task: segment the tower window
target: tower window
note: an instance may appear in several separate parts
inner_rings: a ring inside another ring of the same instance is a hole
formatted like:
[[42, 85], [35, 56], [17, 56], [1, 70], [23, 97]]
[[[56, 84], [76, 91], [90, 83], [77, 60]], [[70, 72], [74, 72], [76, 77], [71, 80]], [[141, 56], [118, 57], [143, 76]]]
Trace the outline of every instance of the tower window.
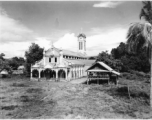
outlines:
[[51, 58], [49, 58], [49, 62], [51, 62]]
[[55, 56], [55, 62], [57, 62], [57, 58]]
[[80, 41], [79, 44], [79, 51], [81, 49], [80, 46]]
[[82, 50], [82, 42], [79, 42], [79, 50]]
[[80, 43], [80, 51], [81, 49], [81, 41]]

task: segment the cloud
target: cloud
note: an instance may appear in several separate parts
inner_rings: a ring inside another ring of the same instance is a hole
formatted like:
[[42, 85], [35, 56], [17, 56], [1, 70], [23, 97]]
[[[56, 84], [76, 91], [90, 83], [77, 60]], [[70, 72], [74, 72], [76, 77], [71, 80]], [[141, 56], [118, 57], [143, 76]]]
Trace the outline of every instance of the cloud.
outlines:
[[37, 44], [42, 48], [49, 49], [51, 45], [52, 42], [51, 39], [43, 37], [39, 37], [35, 39], [38, 39], [34, 42]]
[[121, 2], [113, 2], [115, 1], [111, 2], [112, 1], [108, 1], [104, 2], [101, 2], [93, 5], [93, 7], [97, 7], [110, 8], [114, 8], [119, 5], [123, 3]]
[[[112, 48], [113, 48], [117, 47], [120, 43], [121, 42], [126, 42], [126, 36], [127, 30], [123, 28], [114, 28], [116, 29], [112, 29], [108, 31], [102, 33], [102, 32], [99, 33], [95, 35], [88, 36], [86, 39], [86, 43], [87, 53], [89, 56], [92, 55], [97, 55], [101, 52], [107, 50], [110, 52]], [[77, 51], [78, 49], [77, 37], [76, 36], [74, 33], [67, 33], [54, 44], [55, 47], [66, 49], [74, 51]], [[94, 32], [95, 28], [91, 30], [93, 31], [91, 32]], [[99, 31], [103, 31], [98, 28], [97, 29]]]
[[66, 34], [62, 37], [56, 42], [54, 44], [55, 47], [64, 49], [68, 49], [73, 51], [77, 51], [77, 36], [76, 38], [74, 33], [68, 33]]
[[24, 57], [25, 53], [25, 51], [27, 51], [32, 42], [37, 44], [42, 48], [49, 49], [51, 45], [51, 40], [50, 40], [47, 38], [42, 37], [38, 37], [34, 39], [36, 40], [31, 42], [30, 41], [18, 42], [10, 42], [6, 44], [0, 44], [0, 53], [4, 53], [6, 58], [10, 58], [16, 56], [20, 57]]
[[10, 58], [16, 56], [20, 57], [24, 57], [25, 51], [30, 45], [32, 43], [26, 42], [10, 42], [6, 44], [0, 44], [0, 49], [1, 47], [0, 52], [0, 53], [4, 53], [6, 58]]
[[2, 11], [0, 15], [0, 24], [1, 22], [0, 27], [0, 44], [2, 44], [10, 42], [18, 42], [33, 41], [34, 39], [34, 32], [22, 24], [18, 21], [14, 19], [7, 15], [6, 11], [4, 9], [0, 8], [1, 12]]

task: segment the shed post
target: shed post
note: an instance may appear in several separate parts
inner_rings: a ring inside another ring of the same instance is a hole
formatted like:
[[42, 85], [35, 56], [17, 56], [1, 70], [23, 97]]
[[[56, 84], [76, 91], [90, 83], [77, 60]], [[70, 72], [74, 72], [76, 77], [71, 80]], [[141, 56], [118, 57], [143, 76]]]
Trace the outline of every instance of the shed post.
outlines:
[[89, 77], [88, 74], [88, 70], [87, 72], [87, 85], [88, 83]]
[[31, 78], [31, 80], [33, 75], [32, 72], [33, 71], [31, 67], [31, 74], [30, 72], [31, 76], [30, 74]]

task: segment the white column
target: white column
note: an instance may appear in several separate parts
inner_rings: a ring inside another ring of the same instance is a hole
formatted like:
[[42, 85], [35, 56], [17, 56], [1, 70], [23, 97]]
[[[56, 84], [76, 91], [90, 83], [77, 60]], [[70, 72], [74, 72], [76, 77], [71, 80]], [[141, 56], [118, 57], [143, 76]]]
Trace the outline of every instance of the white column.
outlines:
[[43, 56], [43, 61], [44, 59], [43, 63], [45, 67], [45, 49], [44, 47]]
[[79, 68], [78, 66], [78, 79], [80, 77]]
[[75, 70], [73, 70], [73, 77], [75, 80]]
[[83, 76], [82, 69], [83, 71], [83, 67], [81, 67], [81, 77]]
[[40, 75], [41, 71], [39, 68], [38, 72], [39, 70], [39, 78], [40, 80]]
[[68, 72], [67, 74], [67, 69], [65, 69], [66, 77], [66, 81], [68, 77], [67, 78], [68, 74], [67, 76]]
[[61, 49], [60, 54], [60, 64], [62, 64], [63, 60], [63, 53]]
[[84, 69], [83, 67], [81, 71], [82, 73], [82, 77], [84, 74], [83, 73], [83, 69]]
[[56, 71], [56, 81], [58, 81], [58, 69], [54, 70]]
[[31, 69], [31, 73], [30, 74], [32, 80], [32, 74], [33, 76], [32, 71], [32, 67]]

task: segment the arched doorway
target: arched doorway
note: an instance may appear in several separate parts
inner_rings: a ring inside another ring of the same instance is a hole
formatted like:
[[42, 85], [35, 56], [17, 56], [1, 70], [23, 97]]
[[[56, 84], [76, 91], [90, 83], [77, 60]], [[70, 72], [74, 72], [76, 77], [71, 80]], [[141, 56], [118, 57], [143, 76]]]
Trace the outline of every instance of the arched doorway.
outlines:
[[50, 79], [52, 76], [52, 70], [50, 69], [45, 69], [45, 71], [44, 71], [46, 79]]
[[74, 78], [73, 71], [71, 71], [71, 78], [73, 79]]
[[32, 72], [32, 77], [38, 78], [39, 76], [39, 71], [36, 69], [35, 68]]
[[62, 69], [58, 71], [58, 78], [61, 79], [65, 79], [66, 78], [66, 74], [64, 70], [62, 70]]
[[51, 78], [55, 79], [56, 77], [56, 73], [53, 69], [52, 73]]
[[67, 78], [70, 79], [71, 79], [70, 68], [68, 68], [67, 71]]
[[41, 78], [44, 78], [45, 77], [43, 69], [40, 74]]

